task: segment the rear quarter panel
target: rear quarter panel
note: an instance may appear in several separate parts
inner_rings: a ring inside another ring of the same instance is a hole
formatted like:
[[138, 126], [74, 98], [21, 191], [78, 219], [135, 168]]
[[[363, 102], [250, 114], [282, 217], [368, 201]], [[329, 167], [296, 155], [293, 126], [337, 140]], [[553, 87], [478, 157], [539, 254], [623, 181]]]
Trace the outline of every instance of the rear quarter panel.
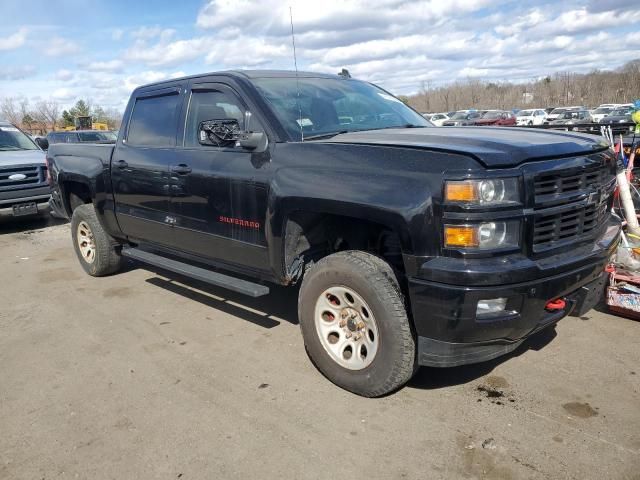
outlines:
[[75, 182], [83, 184], [88, 188], [99, 219], [107, 231], [117, 238], [120, 234], [120, 230], [116, 221], [111, 183], [110, 166], [111, 157], [114, 150], [114, 145], [92, 144], [55, 144], [50, 146], [47, 155], [50, 165], [54, 189], [62, 200], [65, 211], [70, 216], [72, 212], [67, 200], [68, 196], [64, 186], [70, 182]]

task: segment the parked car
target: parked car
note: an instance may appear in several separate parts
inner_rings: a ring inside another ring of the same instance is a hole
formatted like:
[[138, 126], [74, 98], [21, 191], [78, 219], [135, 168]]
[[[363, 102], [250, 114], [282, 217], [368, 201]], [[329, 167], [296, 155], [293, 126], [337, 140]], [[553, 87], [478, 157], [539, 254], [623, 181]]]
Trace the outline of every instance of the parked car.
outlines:
[[57, 143], [115, 143], [117, 139], [117, 135], [110, 131], [92, 130], [82, 130], [80, 131], [57, 131], [48, 133], [46, 137], [49, 145]]
[[516, 124], [523, 126], [542, 125], [544, 121], [547, 117], [547, 112], [543, 109], [526, 109], [519, 112], [516, 117]]
[[445, 113], [436, 113], [431, 115], [430, 116], [429, 121], [435, 125], [440, 127], [443, 126], [443, 122], [444, 122], [449, 119], [449, 116]]
[[591, 117], [588, 110], [578, 110], [576, 111], [568, 111], [562, 114], [561, 116], [550, 122], [550, 125], [568, 125], [590, 123], [592, 122]]
[[48, 211], [51, 190], [48, 181], [48, 173], [45, 162], [45, 154], [31, 138], [16, 126], [6, 121], [0, 121], [0, 215], [11, 215], [16, 216], [35, 215]]
[[550, 112], [547, 116], [543, 122], [543, 124], [549, 124], [563, 115], [568, 112], [573, 112], [582, 110], [586, 110], [586, 108], [577, 106], [573, 106], [571, 107], [567, 107], [557, 108]]
[[601, 119], [599, 123], [606, 124], [624, 123], [628, 122], [632, 122], [631, 114], [632, 112], [632, 106], [627, 106], [625, 107], [621, 107], [614, 110], [607, 116]]
[[[310, 73], [245, 71], [216, 73], [173, 79], [135, 89], [125, 110], [123, 126], [116, 145], [57, 143], [47, 150], [54, 183], [53, 208], [71, 219], [73, 246], [84, 271], [96, 277], [119, 271], [124, 257], [252, 296], [267, 295], [271, 283], [289, 286], [299, 284], [298, 315], [305, 347], [314, 364], [331, 382], [363, 396], [382, 396], [404, 385], [420, 365], [446, 367], [489, 360], [514, 350], [527, 338], [570, 314], [581, 315], [601, 299], [608, 277], [603, 271], [620, 238], [620, 221], [610, 213], [617, 163], [607, 143], [593, 136], [510, 128], [437, 128], [392, 95], [369, 83], [332, 75]], [[346, 116], [354, 120], [346, 125], [339, 120]]]
[[611, 114], [615, 108], [615, 107], [604, 106], [600, 106], [591, 112], [591, 117], [593, 121], [593, 122], [597, 123], [601, 121], [601, 120]]
[[483, 112], [477, 111], [470, 111], [465, 110], [457, 112], [447, 120], [442, 121], [442, 126], [467, 126], [474, 125], [476, 119], [480, 118]]
[[480, 118], [475, 118], [474, 125], [479, 126], [514, 126], [516, 123], [516, 118], [514, 114], [508, 111], [496, 110], [490, 110], [482, 114]]
[[614, 134], [625, 134], [634, 130], [634, 125], [620, 125], [623, 124], [633, 124], [632, 113], [632, 107], [626, 106], [627, 107], [622, 107], [615, 110], [608, 116], [604, 118], [600, 121], [600, 124], [610, 126]]

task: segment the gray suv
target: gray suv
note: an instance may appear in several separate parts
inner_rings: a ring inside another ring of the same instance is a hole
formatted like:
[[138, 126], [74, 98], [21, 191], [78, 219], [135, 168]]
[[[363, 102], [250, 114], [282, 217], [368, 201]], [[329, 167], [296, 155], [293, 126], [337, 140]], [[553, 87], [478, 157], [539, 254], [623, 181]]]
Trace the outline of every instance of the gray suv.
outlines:
[[15, 126], [8, 122], [0, 120], [0, 215], [11, 215], [15, 216], [34, 215], [49, 210], [49, 203], [51, 191], [48, 181], [48, 173], [45, 161], [45, 154], [31, 138]]

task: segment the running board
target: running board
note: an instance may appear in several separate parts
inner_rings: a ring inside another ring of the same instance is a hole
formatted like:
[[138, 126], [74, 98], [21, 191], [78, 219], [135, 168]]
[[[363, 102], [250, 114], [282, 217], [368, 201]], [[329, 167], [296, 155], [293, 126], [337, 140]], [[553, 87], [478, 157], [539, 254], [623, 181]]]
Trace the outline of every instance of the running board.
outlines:
[[121, 254], [126, 257], [166, 270], [220, 287], [247, 295], [251, 297], [257, 297], [269, 294], [269, 287], [198, 267], [139, 249], [130, 247], [123, 247]]

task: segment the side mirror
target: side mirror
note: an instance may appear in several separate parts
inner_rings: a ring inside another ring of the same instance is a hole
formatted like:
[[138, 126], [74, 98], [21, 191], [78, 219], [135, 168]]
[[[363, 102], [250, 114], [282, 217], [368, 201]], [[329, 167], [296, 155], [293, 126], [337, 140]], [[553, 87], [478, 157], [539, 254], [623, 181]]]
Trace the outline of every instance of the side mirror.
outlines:
[[252, 151], [256, 153], [260, 153], [266, 151], [268, 146], [268, 139], [267, 135], [263, 132], [242, 132], [238, 138], [238, 142], [242, 148]]
[[223, 147], [234, 147], [241, 132], [239, 124], [236, 119], [214, 119], [201, 122], [198, 127], [198, 140], [201, 145]]
[[40, 137], [35, 139], [35, 143], [43, 150], [48, 150], [49, 144], [48, 140], [46, 138]]

